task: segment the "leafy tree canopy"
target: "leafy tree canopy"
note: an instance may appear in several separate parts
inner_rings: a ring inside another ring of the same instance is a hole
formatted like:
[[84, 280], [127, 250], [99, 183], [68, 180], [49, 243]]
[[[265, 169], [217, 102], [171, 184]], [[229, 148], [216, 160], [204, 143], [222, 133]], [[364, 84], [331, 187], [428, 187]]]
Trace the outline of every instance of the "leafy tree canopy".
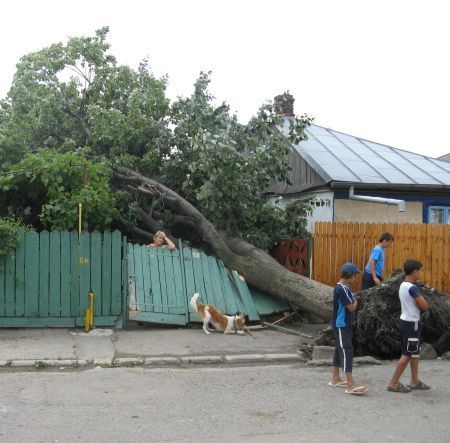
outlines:
[[76, 37], [22, 57], [8, 95], [0, 104], [0, 180], [2, 216], [15, 215], [38, 228], [67, 229], [76, 227], [78, 202], [85, 203], [85, 221], [90, 229], [133, 225], [146, 231], [158, 225], [178, 235], [195, 240], [189, 228], [174, 217], [172, 209], [160, 199], [155, 198], [149, 203], [135, 187], [116, 183], [110, 177], [115, 167], [125, 166], [156, 179], [191, 203], [226, 236], [241, 238], [266, 249], [280, 236], [302, 237], [306, 235], [304, 217], [308, 208], [306, 204], [296, 204], [285, 211], [268, 204], [264, 195], [272, 180], [289, 180], [290, 172], [288, 165], [289, 140], [299, 141], [306, 137], [304, 129], [312, 122], [307, 115], [292, 120], [290, 137], [286, 137], [277, 129], [282, 121], [269, 100], [246, 125], [240, 124], [225, 102], [217, 106], [208, 90], [211, 73], [200, 73], [190, 97], [181, 97], [171, 103], [166, 96], [167, 77], [155, 78], [146, 59], [135, 69], [120, 65], [110, 53], [107, 41], [108, 27], [97, 30], [93, 37]]

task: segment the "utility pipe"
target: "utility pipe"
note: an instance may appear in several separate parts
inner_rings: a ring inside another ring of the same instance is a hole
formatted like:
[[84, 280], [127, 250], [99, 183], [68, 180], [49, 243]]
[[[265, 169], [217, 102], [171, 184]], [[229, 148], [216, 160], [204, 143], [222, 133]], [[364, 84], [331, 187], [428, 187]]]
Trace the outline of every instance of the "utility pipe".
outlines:
[[354, 195], [354, 186], [350, 186], [349, 191], [349, 199], [353, 200], [357, 200], [376, 203], [381, 203], [391, 205], [398, 205], [399, 212], [405, 212], [405, 200], [394, 199], [390, 198], [379, 197], [367, 196], [358, 195]]

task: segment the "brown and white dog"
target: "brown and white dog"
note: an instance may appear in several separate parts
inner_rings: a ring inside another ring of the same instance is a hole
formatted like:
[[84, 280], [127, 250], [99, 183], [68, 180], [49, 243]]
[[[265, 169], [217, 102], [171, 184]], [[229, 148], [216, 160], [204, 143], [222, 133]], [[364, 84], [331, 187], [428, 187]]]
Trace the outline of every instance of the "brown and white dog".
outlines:
[[206, 334], [210, 334], [210, 329], [207, 327], [210, 322], [214, 327], [214, 328], [227, 334], [235, 333], [240, 334], [244, 334], [245, 318], [242, 314], [231, 316], [225, 315], [212, 305], [206, 304], [198, 304], [197, 301], [200, 293], [194, 293], [190, 301], [190, 304], [193, 310], [200, 316], [203, 321], [203, 329]]

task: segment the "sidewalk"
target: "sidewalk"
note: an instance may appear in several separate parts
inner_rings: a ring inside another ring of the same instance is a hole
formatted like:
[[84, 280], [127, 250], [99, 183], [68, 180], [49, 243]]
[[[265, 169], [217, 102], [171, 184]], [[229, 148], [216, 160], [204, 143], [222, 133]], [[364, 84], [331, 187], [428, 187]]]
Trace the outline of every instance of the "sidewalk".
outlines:
[[[247, 335], [227, 335], [220, 333], [205, 334], [201, 329], [181, 328], [143, 328], [132, 330], [95, 329], [86, 334], [80, 329], [0, 329], [0, 368], [55, 367], [112, 366], [206, 364], [281, 362], [304, 361], [299, 351], [302, 345], [312, 341], [299, 336], [266, 329], [251, 332], [254, 337]], [[314, 336], [324, 325], [303, 325], [301, 331]]]

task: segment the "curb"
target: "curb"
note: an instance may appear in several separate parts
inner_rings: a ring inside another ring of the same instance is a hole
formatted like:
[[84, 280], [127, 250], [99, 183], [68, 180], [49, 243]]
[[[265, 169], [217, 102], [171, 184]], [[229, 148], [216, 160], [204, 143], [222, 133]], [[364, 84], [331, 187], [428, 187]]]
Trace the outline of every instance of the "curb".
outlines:
[[0, 368], [34, 368], [38, 369], [49, 368], [76, 368], [89, 366], [106, 368], [123, 367], [134, 367], [141, 366], [152, 367], [190, 365], [221, 364], [262, 363], [272, 363], [305, 362], [305, 358], [298, 354], [238, 354], [234, 355], [196, 356], [166, 357], [132, 357], [85, 360], [74, 360], [62, 359], [63, 360], [46, 359], [0, 360]]

